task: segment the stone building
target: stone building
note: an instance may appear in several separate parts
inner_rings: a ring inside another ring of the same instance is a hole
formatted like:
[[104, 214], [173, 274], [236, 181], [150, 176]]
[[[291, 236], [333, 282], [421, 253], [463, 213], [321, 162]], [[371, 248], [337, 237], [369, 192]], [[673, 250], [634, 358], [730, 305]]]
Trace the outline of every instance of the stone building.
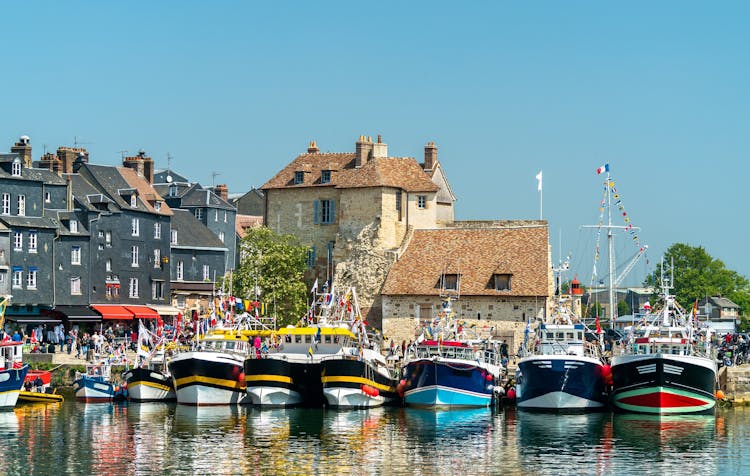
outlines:
[[444, 297], [451, 296], [455, 298], [454, 310], [457, 318], [465, 321], [464, 328], [473, 330], [480, 338], [506, 339], [511, 349], [517, 348], [528, 320], [542, 319], [546, 316], [548, 299], [553, 293], [550, 249], [548, 242], [548, 225], [546, 221], [499, 221], [495, 222], [459, 222], [443, 229], [415, 230], [404, 251], [391, 267], [382, 290], [383, 334], [397, 341], [413, 339], [421, 333], [422, 326], [431, 322], [440, 311]]
[[388, 147], [379, 136], [375, 143], [369, 137], [361, 136], [355, 145], [355, 152], [335, 153], [321, 153], [316, 143], [311, 142], [307, 152], [297, 157], [261, 187], [265, 198], [263, 222], [277, 232], [294, 235], [309, 248], [310, 279], [329, 280], [336, 276], [336, 286], [355, 286], [359, 291], [361, 309], [371, 323], [380, 324], [379, 292], [389, 264], [411, 230], [432, 228], [452, 222], [454, 197], [437, 156], [437, 148], [434, 143], [427, 143], [423, 164], [411, 157], [388, 157]]

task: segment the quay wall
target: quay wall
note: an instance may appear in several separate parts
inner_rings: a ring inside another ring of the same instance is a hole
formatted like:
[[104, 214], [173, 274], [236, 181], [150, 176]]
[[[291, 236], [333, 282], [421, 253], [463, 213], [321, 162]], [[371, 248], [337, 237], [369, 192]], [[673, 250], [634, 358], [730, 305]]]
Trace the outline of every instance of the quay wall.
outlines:
[[750, 405], [750, 364], [745, 364], [738, 366], [726, 367], [722, 367], [719, 372], [719, 388], [724, 392], [727, 399], [735, 405]]

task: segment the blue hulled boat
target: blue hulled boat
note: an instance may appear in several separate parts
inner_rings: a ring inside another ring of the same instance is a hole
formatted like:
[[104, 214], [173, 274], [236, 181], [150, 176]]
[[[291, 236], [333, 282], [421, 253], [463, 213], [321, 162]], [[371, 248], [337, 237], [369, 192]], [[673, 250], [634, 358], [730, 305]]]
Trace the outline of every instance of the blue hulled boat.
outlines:
[[[402, 380], [399, 385], [399, 391], [403, 393], [405, 403], [410, 406], [429, 408], [449, 408], [484, 407], [489, 406], [493, 399], [495, 386], [499, 383], [502, 368], [499, 353], [482, 341], [464, 341], [461, 327], [453, 320], [452, 299], [447, 297], [443, 305], [443, 310], [433, 324], [446, 323], [445, 327], [441, 330], [437, 327], [431, 332], [426, 331], [407, 355], [406, 364], [402, 370]], [[449, 336], [450, 340], [423, 338], [434, 333]]]
[[111, 381], [111, 368], [110, 364], [106, 362], [87, 365], [85, 373], [77, 373], [73, 386], [76, 400], [88, 403], [105, 403], [120, 400], [124, 400], [127, 396], [127, 389]]
[[0, 410], [5, 409], [11, 409], [15, 407], [27, 373], [29, 369], [29, 365], [22, 362], [22, 342], [6, 341], [0, 344]]

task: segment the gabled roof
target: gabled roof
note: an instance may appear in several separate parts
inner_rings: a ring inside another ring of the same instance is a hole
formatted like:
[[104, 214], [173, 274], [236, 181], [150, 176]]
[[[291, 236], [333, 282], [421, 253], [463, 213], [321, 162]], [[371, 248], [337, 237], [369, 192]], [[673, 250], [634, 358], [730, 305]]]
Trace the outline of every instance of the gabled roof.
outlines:
[[181, 207], [203, 207], [216, 208], [228, 210], [235, 210], [235, 207], [224, 200], [211, 190], [205, 189], [198, 184], [196, 186], [192, 187], [183, 194], [180, 204]]
[[[22, 180], [43, 182], [48, 185], [66, 186], [65, 180], [55, 173], [47, 169], [35, 168], [28, 168], [24, 166], [21, 170], [21, 175], [20, 177], [12, 175], [0, 167], [0, 178], [9, 178], [17, 180]], [[16, 158], [14, 154], [3, 154], [3, 157], [10, 158], [11, 161]]]
[[242, 239], [246, 234], [246, 230], [250, 228], [261, 227], [263, 224], [263, 217], [261, 216], [246, 215], [242, 214], [237, 214], [235, 224], [235, 230], [237, 235]]
[[[173, 199], [182, 197], [186, 193], [190, 190], [198, 187], [198, 184], [178, 183], [174, 183], [172, 184], [153, 184], [154, 189], [164, 198]], [[170, 189], [174, 189], [174, 195], [170, 195]]]
[[[75, 212], [71, 211], [58, 211], [56, 219], [52, 219], [56, 222], [59, 234], [66, 236], [89, 236], [89, 232], [87, 228], [87, 224], [81, 221]], [[70, 220], [76, 220], [78, 223], [78, 230], [75, 234], [70, 231]], [[66, 227], [65, 223], [69, 223]]]
[[[395, 187], [411, 192], [434, 192], [439, 189], [431, 180], [414, 158], [371, 158], [360, 168], [355, 167], [356, 153], [307, 153], [300, 155], [261, 187], [262, 190], [272, 189], [319, 186], [341, 188], [386, 187]], [[331, 181], [327, 183], [322, 183], [321, 176], [324, 170], [331, 170]], [[294, 184], [295, 172], [304, 172], [304, 181], [300, 184]]]
[[[460, 274], [460, 295], [507, 296], [548, 296], [549, 287], [548, 226], [540, 220], [538, 226], [488, 228], [472, 229], [452, 228], [428, 230], [415, 230], [406, 250], [400, 258], [390, 269], [382, 291], [382, 295], [438, 295], [440, 291], [440, 279], [442, 274]], [[511, 274], [511, 291], [496, 291], [492, 285], [493, 274]]]
[[[178, 173], [173, 170], [167, 169], [160, 170], [155, 170], [154, 175], [153, 184], [166, 184], [173, 183], [190, 184], [188, 178]], [[169, 181], [167, 177], [172, 178]]]
[[[167, 216], [172, 216], [172, 209], [167, 205], [162, 197], [149, 183], [146, 179], [140, 176], [133, 170], [129, 168], [121, 167], [118, 170], [127, 183], [137, 190], [139, 199], [141, 199], [142, 203], [147, 209], [151, 213]], [[157, 211], [154, 207], [155, 202], [161, 202], [160, 209]]]
[[177, 231], [177, 242], [170, 245], [173, 247], [187, 247], [227, 249], [225, 245], [219, 238], [197, 219], [194, 216], [190, 211], [179, 209], [173, 209], [170, 228]]
[[724, 308], [731, 308], [738, 309], [741, 307], [729, 299], [724, 297], [718, 296], [712, 296], [705, 299], [701, 305], [705, 305], [706, 302], [710, 302], [712, 306]]

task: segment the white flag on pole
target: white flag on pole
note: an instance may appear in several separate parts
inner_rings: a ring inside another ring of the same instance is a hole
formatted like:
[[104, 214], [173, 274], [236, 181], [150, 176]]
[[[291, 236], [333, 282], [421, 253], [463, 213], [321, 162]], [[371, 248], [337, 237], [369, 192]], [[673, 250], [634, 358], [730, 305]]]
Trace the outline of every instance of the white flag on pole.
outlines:
[[538, 182], [538, 191], [542, 192], [542, 171], [540, 171], [536, 176], [536, 178]]

